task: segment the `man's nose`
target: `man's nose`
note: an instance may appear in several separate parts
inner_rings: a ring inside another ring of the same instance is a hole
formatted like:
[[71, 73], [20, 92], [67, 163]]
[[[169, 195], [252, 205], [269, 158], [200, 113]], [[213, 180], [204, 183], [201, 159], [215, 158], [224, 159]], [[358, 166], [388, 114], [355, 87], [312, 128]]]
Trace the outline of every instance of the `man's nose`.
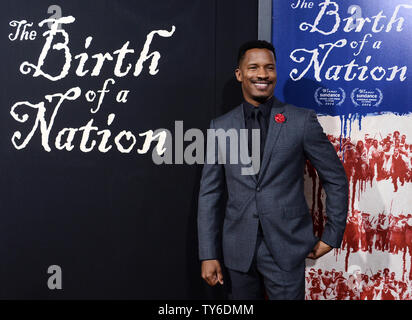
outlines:
[[259, 68], [258, 71], [257, 77], [260, 78], [264, 79], [267, 78], [268, 78], [268, 73], [266, 69], [264, 68]]

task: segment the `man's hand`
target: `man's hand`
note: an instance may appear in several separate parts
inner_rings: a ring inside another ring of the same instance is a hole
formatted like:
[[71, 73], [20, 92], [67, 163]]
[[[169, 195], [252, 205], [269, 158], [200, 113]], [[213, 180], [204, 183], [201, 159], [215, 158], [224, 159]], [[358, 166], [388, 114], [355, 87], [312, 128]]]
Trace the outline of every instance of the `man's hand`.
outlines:
[[204, 280], [211, 286], [213, 286], [217, 284], [218, 281], [222, 286], [223, 284], [223, 276], [220, 264], [218, 260], [203, 260], [201, 266], [201, 275]]
[[333, 249], [332, 247], [320, 240], [317, 243], [307, 257], [308, 258], [313, 259], [317, 259], [322, 256], [324, 255]]

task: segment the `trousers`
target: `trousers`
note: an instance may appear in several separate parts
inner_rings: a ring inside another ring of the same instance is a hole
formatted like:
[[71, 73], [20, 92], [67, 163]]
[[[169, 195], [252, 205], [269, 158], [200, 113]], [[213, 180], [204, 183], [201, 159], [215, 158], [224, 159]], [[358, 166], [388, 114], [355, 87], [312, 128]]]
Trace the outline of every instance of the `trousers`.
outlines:
[[274, 260], [272, 255], [269, 251], [264, 239], [262, 230], [260, 225], [259, 225], [254, 256], [250, 269], [245, 273], [227, 268], [229, 278], [228, 297], [231, 300], [263, 300], [267, 297], [270, 300], [304, 300], [305, 294], [305, 261], [290, 271], [285, 271], [279, 268]]

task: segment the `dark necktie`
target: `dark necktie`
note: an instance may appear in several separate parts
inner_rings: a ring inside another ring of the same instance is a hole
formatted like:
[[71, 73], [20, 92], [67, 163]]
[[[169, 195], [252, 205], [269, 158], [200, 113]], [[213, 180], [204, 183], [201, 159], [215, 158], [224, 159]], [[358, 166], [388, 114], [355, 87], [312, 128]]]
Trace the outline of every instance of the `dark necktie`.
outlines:
[[[261, 111], [257, 108], [252, 110], [251, 115], [251, 129], [259, 129], [260, 131], [260, 164], [262, 161], [263, 154], [264, 148], [264, 143], [266, 135], [266, 126], [264, 122], [265, 120]], [[249, 141], [249, 154], [251, 157], [252, 149], [252, 130], [249, 130], [248, 134], [249, 136], [248, 143]]]

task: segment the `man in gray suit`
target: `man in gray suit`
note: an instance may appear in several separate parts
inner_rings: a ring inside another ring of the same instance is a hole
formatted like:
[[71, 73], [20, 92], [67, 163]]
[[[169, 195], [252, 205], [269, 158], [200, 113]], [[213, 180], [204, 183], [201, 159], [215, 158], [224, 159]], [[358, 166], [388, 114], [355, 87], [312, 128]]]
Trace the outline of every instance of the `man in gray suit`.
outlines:
[[[333, 249], [340, 247], [346, 224], [348, 204], [348, 183], [344, 169], [332, 145], [325, 135], [314, 111], [282, 103], [273, 96], [277, 76], [275, 50], [270, 43], [263, 41], [252, 41], [243, 45], [239, 50], [236, 78], [241, 83], [244, 102], [233, 110], [211, 121], [210, 129], [234, 130], [240, 134], [241, 129], [248, 129], [248, 150], [253, 150], [254, 137], [250, 133], [252, 129], [259, 130], [262, 155], [259, 171], [255, 174], [244, 174], [244, 165], [230, 163], [227, 155], [231, 156], [227, 145], [223, 147], [224, 161], [219, 161], [218, 155], [222, 148], [218, 140], [216, 149], [208, 146], [208, 159], [213, 152], [213, 161], [207, 161], [203, 167], [198, 204], [199, 257], [202, 262], [202, 276], [209, 285], [223, 284], [222, 261], [228, 270], [229, 297], [233, 299], [263, 299], [265, 290], [269, 299], [304, 299], [305, 289], [305, 257], [316, 259]], [[327, 220], [321, 239], [314, 235], [312, 221], [304, 195], [304, 166], [307, 158], [316, 169], [326, 193], [326, 208]], [[224, 206], [222, 200], [226, 190], [228, 197]]]

